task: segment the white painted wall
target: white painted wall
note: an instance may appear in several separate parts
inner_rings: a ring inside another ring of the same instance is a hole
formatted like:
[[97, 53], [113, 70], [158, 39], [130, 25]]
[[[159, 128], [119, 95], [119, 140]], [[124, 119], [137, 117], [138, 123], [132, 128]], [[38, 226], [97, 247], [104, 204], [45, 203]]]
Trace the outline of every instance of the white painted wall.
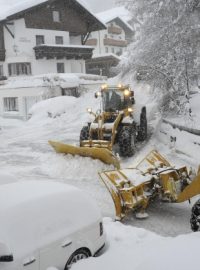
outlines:
[[81, 37], [82, 36], [70, 36], [70, 44], [73, 45], [81, 45], [82, 44]]
[[83, 60], [71, 60], [71, 72], [74, 73], [85, 73], [85, 61]]

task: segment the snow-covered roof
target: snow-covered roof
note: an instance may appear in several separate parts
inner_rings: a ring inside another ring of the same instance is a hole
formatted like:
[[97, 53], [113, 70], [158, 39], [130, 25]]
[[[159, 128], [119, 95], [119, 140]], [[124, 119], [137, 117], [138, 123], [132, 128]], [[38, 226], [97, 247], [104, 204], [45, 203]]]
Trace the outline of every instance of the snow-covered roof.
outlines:
[[35, 46], [38, 47], [46, 47], [44, 46], [49, 47], [53, 47], [68, 48], [73, 48], [88, 49], [94, 49], [94, 48], [93, 46], [81, 45], [70, 45], [66, 44], [68, 45], [62, 44], [50, 44], [46, 43], [48, 44], [42, 44]]
[[[6, 0], [1, 0], [1, 6], [0, 17], [0, 21], [5, 20], [10, 16], [12, 16], [20, 12], [22, 12], [26, 10], [41, 4], [42, 4], [49, 1], [47, 0], [18, 0], [17, 3], [13, 1], [13, 3], [11, 6], [9, 2], [8, 1], [8, 5]], [[85, 1], [86, 0], [72, 0], [75, 2], [79, 3], [83, 9], [84, 9], [91, 14], [90, 15], [94, 17], [97, 20], [104, 26], [105, 26], [103, 22], [91, 11], [88, 5]]]
[[106, 24], [118, 18], [119, 19], [124, 23], [129, 30], [134, 31], [134, 30], [130, 24], [128, 23], [131, 19], [132, 18], [130, 13], [125, 7], [121, 6], [122, 7], [118, 7], [107, 10], [96, 14], [97, 17]]
[[119, 60], [122, 59], [120, 57], [113, 53], [106, 53], [102, 54], [93, 54], [93, 55], [92, 59], [96, 58], [100, 58], [111, 57], [115, 58]]

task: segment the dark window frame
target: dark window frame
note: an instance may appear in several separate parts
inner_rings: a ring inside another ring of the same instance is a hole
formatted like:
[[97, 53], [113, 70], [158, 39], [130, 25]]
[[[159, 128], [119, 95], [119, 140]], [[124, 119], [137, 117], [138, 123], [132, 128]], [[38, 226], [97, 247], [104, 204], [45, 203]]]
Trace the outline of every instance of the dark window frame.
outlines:
[[5, 97], [3, 98], [4, 108], [4, 112], [18, 112], [19, 110], [19, 104], [18, 97]]
[[27, 62], [19, 62], [15, 63], [9, 63], [8, 66], [8, 72], [9, 76], [15, 76], [26, 75], [30, 75], [32, 74], [31, 67], [31, 63]]
[[55, 43], [58, 45], [63, 45], [64, 44], [64, 40], [63, 36], [55, 36]]
[[4, 70], [3, 65], [0, 65], [0, 76], [4, 76]]
[[57, 73], [65, 73], [65, 65], [62, 61], [62, 63], [60, 62], [58, 63], [57, 64]]

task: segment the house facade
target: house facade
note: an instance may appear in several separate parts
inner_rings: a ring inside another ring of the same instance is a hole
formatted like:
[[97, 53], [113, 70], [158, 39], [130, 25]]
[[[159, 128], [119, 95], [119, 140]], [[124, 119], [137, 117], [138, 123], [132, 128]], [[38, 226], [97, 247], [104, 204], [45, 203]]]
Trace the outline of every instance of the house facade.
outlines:
[[99, 20], [76, 0], [48, 0], [50, 1], [38, 0], [34, 1], [30, 0], [27, 6], [21, 6], [17, 5], [16, 10], [17, 11], [2, 18], [0, 22], [0, 76], [36, 75], [50, 73], [85, 73], [85, 61], [92, 57], [93, 47], [84, 45], [90, 33], [97, 30], [105, 29], [105, 25]]
[[119, 56], [121, 56], [126, 49], [128, 45], [133, 39], [134, 31], [133, 29], [126, 20], [113, 12], [111, 12], [117, 9], [113, 9], [97, 14], [97, 17], [106, 24], [107, 28], [103, 30], [92, 32], [89, 37], [86, 43], [89, 46], [94, 46], [94, 51], [92, 59], [88, 59], [86, 65], [87, 69], [87, 73], [92, 73], [101, 75], [105, 75], [109, 77], [115, 74], [108, 70], [112, 69], [111, 68], [116, 66], [120, 62]]

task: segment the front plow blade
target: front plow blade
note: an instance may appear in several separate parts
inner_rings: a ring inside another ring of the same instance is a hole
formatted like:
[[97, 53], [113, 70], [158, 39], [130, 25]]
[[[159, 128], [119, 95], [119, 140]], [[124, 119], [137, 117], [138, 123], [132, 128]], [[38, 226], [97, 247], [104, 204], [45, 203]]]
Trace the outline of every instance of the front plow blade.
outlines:
[[74, 155], [78, 155], [84, 157], [88, 157], [102, 161], [104, 163], [111, 165], [111, 164], [115, 166], [115, 168], [120, 169], [120, 163], [118, 159], [112, 152], [107, 149], [103, 148], [91, 147], [82, 147], [74, 146], [58, 142], [53, 141], [49, 141], [49, 144], [54, 148], [57, 153], [69, 154]]

